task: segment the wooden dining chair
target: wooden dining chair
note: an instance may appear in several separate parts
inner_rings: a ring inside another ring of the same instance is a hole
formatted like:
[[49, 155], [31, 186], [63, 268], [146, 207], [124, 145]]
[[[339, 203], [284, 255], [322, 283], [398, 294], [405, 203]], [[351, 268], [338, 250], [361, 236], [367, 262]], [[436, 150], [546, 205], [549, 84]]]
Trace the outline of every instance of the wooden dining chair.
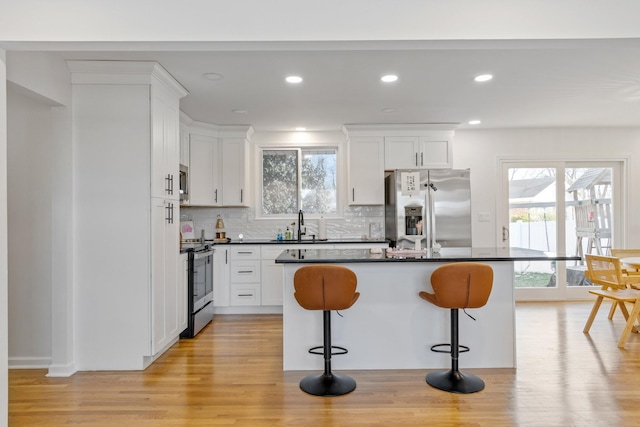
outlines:
[[[587, 275], [593, 284], [602, 286], [601, 289], [590, 290], [589, 292], [597, 297], [583, 331], [584, 333], [588, 334], [601, 304], [605, 298], [611, 300], [613, 304], [609, 319], [611, 319], [616, 306], [619, 307], [626, 321], [626, 324], [618, 343], [618, 347], [623, 348], [640, 315], [640, 290], [636, 289], [632, 289], [628, 287], [622, 272], [620, 260], [614, 257], [587, 254], [585, 257], [587, 264]], [[625, 303], [632, 303], [633, 307], [630, 314]]]

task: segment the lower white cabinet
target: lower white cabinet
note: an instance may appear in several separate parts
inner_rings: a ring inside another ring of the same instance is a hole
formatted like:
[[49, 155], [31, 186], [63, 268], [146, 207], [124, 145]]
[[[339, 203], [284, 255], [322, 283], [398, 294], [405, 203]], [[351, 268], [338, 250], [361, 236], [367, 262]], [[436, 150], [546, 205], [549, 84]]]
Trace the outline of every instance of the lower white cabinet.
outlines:
[[230, 305], [235, 306], [257, 306], [261, 305], [261, 264], [260, 258], [261, 250], [260, 246], [238, 245], [240, 246], [231, 246], [230, 281]]
[[186, 313], [184, 293], [180, 288], [178, 269], [179, 259], [177, 255], [179, 249], [178, 222], [174, 220], [178, 205], [177, 201], [153, 198], [152, 203], [152, 216], [151, 220], [152, 228], [151, 240], [152, 268], [151, 276], [152, 324], [152, 342], [151, 354], [155, 355], [177, 337], [184, 328], [179, 329], [184, 322], [182, 312]]
[[276, 247], [264, 245], [262, 249], [262, 279], [261, 283], [262, 299], [262, 305], [272, 305], [281, 306], [283, 303], [283, 293], [284, 267], [280, 264], [276, 264], [274, 260], [281, 254], [283, 250], [290, 249], [289, 247], [284, 247], [278, 246]]
[[227, 307], [230, 303], [230, 293], [229, 278], [230, 266], [229, 261], [230, 251], [230, 247], [225, 245], [214, 245], [213, 250], [213, 303], [214, 307]]

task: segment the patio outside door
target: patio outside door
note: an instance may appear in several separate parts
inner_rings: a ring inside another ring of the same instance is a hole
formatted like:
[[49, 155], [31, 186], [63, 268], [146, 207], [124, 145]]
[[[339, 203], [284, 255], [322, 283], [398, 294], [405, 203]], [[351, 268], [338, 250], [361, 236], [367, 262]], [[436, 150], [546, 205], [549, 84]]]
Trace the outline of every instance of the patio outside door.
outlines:
[[[617, 162], [504, 162], [502, 168], [505, 185], [504, 194], [508, 195], [504, 210], [506, 214], [500, 234], [503, 245], [571, 255], [591, 253], [607, 255], [614, 239], [619, 209], [616, 199], [621, 167]], [[515, 262], [515, 292], [517, 300], [557, 300], [586, 298], [590, 283], [584, 276], [585, 267], [582, 262], [531, 261], [533, 262]]]

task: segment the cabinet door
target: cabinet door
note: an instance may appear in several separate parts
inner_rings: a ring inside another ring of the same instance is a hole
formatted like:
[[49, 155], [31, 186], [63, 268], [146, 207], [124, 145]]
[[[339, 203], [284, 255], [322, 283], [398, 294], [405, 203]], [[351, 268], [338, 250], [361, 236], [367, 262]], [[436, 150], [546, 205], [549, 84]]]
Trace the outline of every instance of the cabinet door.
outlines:
[[410, 169], [419, 167], [419, 156], [417, 151], [419, 142], [419, 137], [384, 137], [384, 143], [385, 147], [384, 166], [385, 170], [400, 169]]
[[179, 329], [181, 322], [179, 311], [180, 302], [178, 278], [178, 258], [179, 254], [178, 221], [179, 215], [176, 201], [153, 198], [152, 203], [152, 228], [151, 245], [152, 259], [151, 290], [152, 310], [151, 314], [152, 322], [152, 354], [156, 354], [181, 332]]
[[262, 305], [283, 305], [283, 293], [284, 271], [284, 266], [281, 264], [277, 264], [272, 260], [262, 260], [262, 272], [261, 301]]
[[220, 161], [221, 164], [223, 189], [222, 190], [222, 204], [225, 206], [248, 206], [248, 201], [249, 197], [247, 185], [247, 169], [246, 165], [247, 143], [244, 139], [235, 138], [233, 139], [225, 139], [222, 143], [222, 153]]
[[435, 136], [433, 137], [421, 137], [419, 141], [419, 146], [418, 150], [420, 154], [421, 168], [452, 168], [452, 139], [445, 136], [439, 137]]
[[200, 135], [191, 134], [190, 137], [190, 161], [189, 174], [190, 186], [189, 193], [190, 205], [195, 206], [213, 206], [217, 204], [217, 188], [214, 187], [215, 183], [216, 138]]
[[383, 150], [384, 142], [382, 137], [355, 137], [350, 139], [349, 144], [349, 205], [380, 205], [384, 204], [384, 155]]
[[180, 153], [179, 140], [179, 115], [177, 98], [159, 85], [151, 86], [151, 185], [152, 197], [168, 199], [179, 200], [179, 157]]
[[213, 257], [214, 266], [213, 264], [213, 290], [214, 306], [223, 307], [229, 306], [230, 300], [230, 267], [229, 263], [230, 259], [230, 254], [229, 247], [216, 245], [213, 249], [214, 252]]

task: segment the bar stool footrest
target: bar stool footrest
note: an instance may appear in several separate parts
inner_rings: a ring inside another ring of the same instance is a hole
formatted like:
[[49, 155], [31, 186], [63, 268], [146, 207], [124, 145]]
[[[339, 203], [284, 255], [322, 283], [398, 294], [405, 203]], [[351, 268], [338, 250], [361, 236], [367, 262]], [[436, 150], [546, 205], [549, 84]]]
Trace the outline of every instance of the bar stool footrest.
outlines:
[[[444, 353], [451, 354], [451, 344], [447, 343], [442, 343], [444, 344], [437, 344], [430, 347], [431, 351], [440, 353]], [[471, 349], [467, 346], [461, 345], [458, 346], [459, 350], [459, 353], [462, 353], [467, 352]], [[448, 347], [448, 350], [444, 350], [439, 348], [442, 347]]]
[[[346, 348], [338, 346], [331, 346], [332, 351], [330, 355], [341, 355], [346, 354], [349, 352]], [[322, 346], [317, 346], [308, 350], [309, 353], [317, 355], [324, 355], [324, 347]], [[334, 352], [333, 349], [337, 350], [339, 351]]]

